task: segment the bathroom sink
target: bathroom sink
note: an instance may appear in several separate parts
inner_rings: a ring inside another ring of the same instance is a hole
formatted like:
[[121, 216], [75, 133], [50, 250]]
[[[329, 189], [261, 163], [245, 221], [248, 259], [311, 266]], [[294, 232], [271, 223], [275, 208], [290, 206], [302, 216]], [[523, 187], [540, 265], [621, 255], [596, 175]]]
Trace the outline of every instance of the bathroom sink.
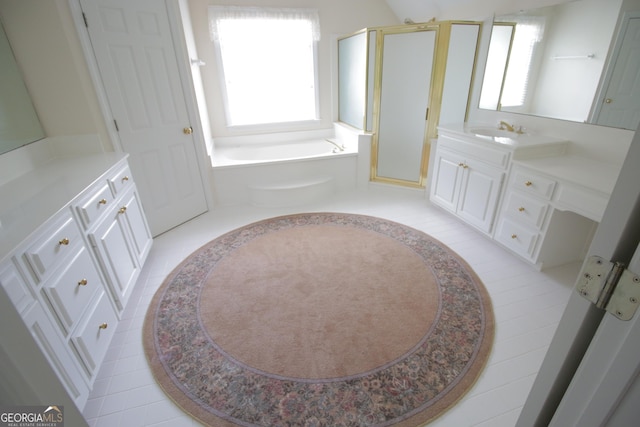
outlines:
[[505, 144], [516, 144], [519, 138], [520, 139], [527, 135], [524, 133], [511, 132], [506, 130], [488, 127], [468, 128], [468, 132], [476, 136], [481, 138], [490, 140], [498, 143]]
[[503, 137], [516, 139], [520, 134], [515, 132], [511, 132], [506, 130], [491, 128], [472, 128], [468, 131], [478, 136], [497, 137]]

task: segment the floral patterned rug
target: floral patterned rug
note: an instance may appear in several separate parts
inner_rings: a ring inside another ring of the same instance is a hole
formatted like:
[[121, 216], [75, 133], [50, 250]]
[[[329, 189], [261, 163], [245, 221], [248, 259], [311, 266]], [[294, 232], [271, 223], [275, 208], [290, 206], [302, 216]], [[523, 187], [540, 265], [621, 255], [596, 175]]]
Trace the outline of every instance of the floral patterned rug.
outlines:
[[401, 224], [369, 216], [335, 213], [308, 213], [273, 218], [244, 226], [211, 241], [184, 260], [167, 278], [154, 297], [147, 314], [143, 334], [145, 351], [156, 380], [171, 399], [203, 424], [221, 426], [420, 426], [435, 418], [452, 406], [471, 388], [487, 361], [492, 344], [494, 323], [490, 300], [479, 278], [457, 254], [427, 234]]

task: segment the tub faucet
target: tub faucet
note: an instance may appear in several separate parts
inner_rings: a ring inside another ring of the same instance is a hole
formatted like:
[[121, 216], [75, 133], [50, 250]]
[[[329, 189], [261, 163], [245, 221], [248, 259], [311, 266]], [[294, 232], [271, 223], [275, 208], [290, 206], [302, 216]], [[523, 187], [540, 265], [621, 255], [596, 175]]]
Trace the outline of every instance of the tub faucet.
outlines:
[[502, 119], [499, 123], [499, 129], [501, 130], [505, 130], [505, 129], [510, 132], [515, 132], [515, 130], [514, 126], [511, 125], [505, 121], [502, 121]]
[[336, 147], [336, 148], [333, 149], [334, 154], [335, 153], [339, 151], [343, 151], [345, 150], [345, 146], [344, 145], [340, 145], [334, 141], [333, 141], [329, 139], [324, 139], [328, 142]]

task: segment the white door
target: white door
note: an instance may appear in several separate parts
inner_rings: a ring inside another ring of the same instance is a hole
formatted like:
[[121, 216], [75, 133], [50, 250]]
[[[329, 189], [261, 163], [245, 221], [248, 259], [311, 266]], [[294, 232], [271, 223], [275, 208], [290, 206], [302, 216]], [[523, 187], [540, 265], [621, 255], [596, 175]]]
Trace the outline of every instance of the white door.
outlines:
[[604, 96], [601, 100], [600, 108], [597, 117], [596, 123], [601, 125], [617, 127], [628, 129], [635, 129], [640, 122], [640, 82], [640, 15], [625, 20], [624, 35], [620, 46], [616, 53], [615, 63]]
[[155, 236], [206, 211], [207, 204], [183, 89], [166, 4], [158, 0], [80, 0], [87, 24], [90, 39], [111, 112], [117, 124], [118, 134], [124, 151], [130, 154], [129, 160], [152, 233]]
[[[638, 425], [638, 402], [631, 401], [638, 393], [637, 375], [640, 369], [640, 313], [636, 313], [631, 321], [623, 321], [597, 308], [574, 290], [543, 363], [517, 423], [517, 427], [546, 426], [619, 426]], [[640, 233], [640, 170], [637, 166], [640, 161], [640, 129], [637, 129], [615, 188], [602, 220], [597, 230], [587, 256], [596, 255], [614, 262], [624, 262], [634, 273], [640, 273], [639, 249]], [[633, 418], [634, 424], [625, 423]]]

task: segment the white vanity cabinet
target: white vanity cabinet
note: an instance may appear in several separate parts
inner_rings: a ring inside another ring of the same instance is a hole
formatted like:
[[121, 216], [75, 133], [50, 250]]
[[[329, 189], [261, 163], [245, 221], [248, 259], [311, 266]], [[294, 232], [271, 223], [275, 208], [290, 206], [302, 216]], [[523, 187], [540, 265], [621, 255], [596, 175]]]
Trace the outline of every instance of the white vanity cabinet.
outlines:
[[[495, 240], [538, 267], [551, 267], [583, 259], [598, 223], [602, 217], [609, 198], [608, 187], [612, 190], [617, 174], [616, 168], [606, 168], [594, 161], [568, 156], [559, 156], [516, 161], [512, 167], [508, 184], [506, 188], [495, 234]], [[606, 174], [603, 169], [612, 171]]]
[[546, 216], [550, 208], [549, 204], [557, 183], [553, 180], [521, 167], [514, 166], [506, 191], [502, 211], [495, 235], [496, 240], [521, 256], [534, 263], [536, 262], [540, 247], [537, 243], [543, 237], [546, 230]]
[[[13, 205], [0, 208], [0, 239], [0, 284], [34, 340], [71, 397], [82, 410], [117, 326], [120, 317], [151, 247], [152, 239], [125, 156], [112, 153], [82, 158], [53, 160], [44, 167], [0, 187], [2, 200], [13, 200]], [[6, 329], [3, 333], [18, 333]]]
[[[437, 142], [430, 188], [430, 201], [451, 212], [528, 262], [539, 268], [556, 266], [583, 259], [596, 227], [602, 217], [621, 167], [569, 153], [567, 141], [542, 135], [509, 132], [485, 125], [460, 124], [439, 128], [440, 134]], [[504, 186], [504, 177], [508, 177]]]
[[105, 273], [110, 291], [119, 313], [124, 309], [145, 260], [151, 247], [152, 239], [129, 169], [126, 167], [118, 170], [104, 182], [99, 182], [75, 207], [87, 230], [89, 240], [95, 249], [98, 260]]
[[496, 149], [442, 134], [438, 140], [430, 191], [430, 198], [432, 202], [452, 212], [468, 223], [486, 234], [491, 233], [501, 189], [509, 159], [509, 152]]

